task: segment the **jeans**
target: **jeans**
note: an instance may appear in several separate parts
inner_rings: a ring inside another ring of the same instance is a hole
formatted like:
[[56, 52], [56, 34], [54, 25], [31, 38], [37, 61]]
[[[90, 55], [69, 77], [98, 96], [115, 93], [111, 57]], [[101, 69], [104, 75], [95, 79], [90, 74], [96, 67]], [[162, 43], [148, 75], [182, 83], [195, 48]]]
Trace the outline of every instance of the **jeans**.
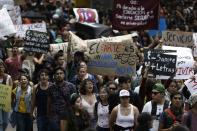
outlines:
[[60, 131], [60, 121], [53, 119], [49, 119], [49, 123], [48, 128], [49, 126], [48, 130], [49, 129], [48, 131]]
[[7, 127], [8, 123], [8, 114], [10, 113], [3, 111], [1, 108], [0, 111], [0, 131], [5, 131]]
[[48, 122], [49, 122], [47, 117], [45, 116], [40, 116], [38, 117], [37, 118], [37, 125], [38, 131], [48, 131]]
[[16, 131], [33, 131], [33, 121], [31, 115], [28, 113], [21, 113], [17, 112], [16, 115], [16, 121], [17, 119], [16, 126]]

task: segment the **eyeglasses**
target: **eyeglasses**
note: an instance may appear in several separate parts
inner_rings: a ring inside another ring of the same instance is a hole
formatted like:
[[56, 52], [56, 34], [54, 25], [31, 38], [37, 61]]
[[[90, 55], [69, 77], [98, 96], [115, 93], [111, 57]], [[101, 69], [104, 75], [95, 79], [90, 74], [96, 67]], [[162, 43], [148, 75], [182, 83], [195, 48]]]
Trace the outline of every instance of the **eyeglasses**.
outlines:
[[152, 92], [152, 94], [156, 95], [160, 93], [161, 92]]

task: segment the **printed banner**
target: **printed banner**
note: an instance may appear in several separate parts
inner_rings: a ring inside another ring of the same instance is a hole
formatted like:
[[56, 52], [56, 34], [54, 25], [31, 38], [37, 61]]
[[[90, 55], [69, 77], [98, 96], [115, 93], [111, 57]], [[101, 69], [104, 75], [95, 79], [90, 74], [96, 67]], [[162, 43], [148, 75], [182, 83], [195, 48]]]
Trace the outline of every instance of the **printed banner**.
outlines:
[[88, 66], [88, 72], [93, 73], [91, 74], [108, 75], [115, 75], [119, 76], [128, 75], [132, 75], [135, 73], [136, 61], [136, 57], [134, 45], [131, 41], [127, 40], [128, 41], [116, 42], [106, 42], [94, 43], [88, 44], [88, 50], [87, 54], [89, 59]]
[[20, 38], [24, 38], [27, 30], [33, 30], [41, 32], [47, 32], [46, 27], [46, 23], [33, 23], [35, 24], [30, 24], [16, 25], [15, 26], [16, 32], [17, 30], [15, 37], [18, 38], [19, 37]]
[[6, 85], [0, 84], [0, 109], [2, 109], [7, 112], [9, 112], [11, 109], [11, 97], [12, 87]]
[[144, 29], [142, 30], [149, 29], [158, 29], [159, 13], [159, 6], [160, 0], [114, 0], [113, 16], [112, 25], [114, 29], [121, 30], [135, 30]]
[[99, 23], [99, 19], [98, 14], [96, 9], [86, 8], [73, 8], [74, 14], [75, 12], [76, 20], [77, 22], [81, 22], [81, 23], [85, 22], [90, 23]]
[[6, 9], [4, 7], [1, 11], [0, 9], [0, 20], [1, 18], [0, 23], [0, 37], [6, 36], [16, 33], [16, 31], [13, 24], [11, 19]]
[[163, 44], [169, 46], [184, 47], [186, 47], [193, 48], [194, 45], [193, 34], [192, 32], [188, 32], [176, 31], [166, 31], [162, 32], [162, 34]]
[[187, 86], [187, 87], [191, 94], [192, 96], [192, 94], [196, 94], [197, 92], [197, 73], [195, 76], [195, 80], [189, 79], [183, 83]]
[[20, 8], [19, 6], [8, 5], [4, 5], [3, 8], [6, 8], [11, 18], [14, 25], [21, 25], [22, 23], [21, 13]]
[[[192, 53], [192, 50], [190, 48], [178, 47], [167, 46], [163, 46], [162, 49], [165, 50], [176, 50], [176, 52], [168, 53], [164, 53], [166, 54], [175, 55], [177, 56], [176, 67], [176, 74], [174, 78], [175, 79], [189, 79], [193, 74], [194, 76], [194, 69], [193, 71], [194, 61]], [[157, 79], [167, 79], [170, 77], [162, 76], [156, 76]]]
[[25, 40], [26, 41], [24, 46], [24, 50], [28, 52], [33, 52], [46, 54], [49, 50], [50, 49], [49, 40], [47, 33], [30, 30], [27, 30]]
[[[146, 65], [149, 65], [149, 71], [153, 73], [155, 75], [172, 76], [176, 73], [176, 59], [177, 61], [176, 55], [163, 54], [166, 52], [170, 52], [172, 51], [168, 51], [159, 49], [148, 49], [144, 51], [144, 60]], [[173, 51], [171, 52], [175, 52], [177, 51]]]

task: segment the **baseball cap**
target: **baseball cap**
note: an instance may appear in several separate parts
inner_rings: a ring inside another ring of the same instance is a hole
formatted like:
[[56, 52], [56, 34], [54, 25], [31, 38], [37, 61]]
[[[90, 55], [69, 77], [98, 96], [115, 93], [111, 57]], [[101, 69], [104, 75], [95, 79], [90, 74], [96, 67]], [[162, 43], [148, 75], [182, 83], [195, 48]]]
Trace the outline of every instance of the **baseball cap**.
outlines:
[[159, 93], [164, 93], [165, 92], [165, 88], [163, 84], [159, 83], [157, 83], [153, 86], [153, 90], [151, 91], [161, 92]]
[[119, 97], [129, 97], [130, 95], [129, 91], [123, 89], [123, 91], [122, 89], [119, 93]]
[[138, 33], [137, 32], [133, 32], [131, 35], [131, 37], [138, 37]]

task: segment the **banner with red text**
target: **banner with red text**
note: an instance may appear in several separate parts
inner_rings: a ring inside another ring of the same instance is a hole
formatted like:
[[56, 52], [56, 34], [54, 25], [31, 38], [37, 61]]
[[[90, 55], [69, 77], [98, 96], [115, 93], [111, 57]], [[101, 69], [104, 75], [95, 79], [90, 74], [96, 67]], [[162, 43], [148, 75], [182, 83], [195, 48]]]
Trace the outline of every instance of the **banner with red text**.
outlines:
[[114, 0], [113, 15], [112, 25], [114, 29], [123, 30], [130, 30], [149, 29], [158, 29], [159, 13], [159, 6], [160, 0]]

